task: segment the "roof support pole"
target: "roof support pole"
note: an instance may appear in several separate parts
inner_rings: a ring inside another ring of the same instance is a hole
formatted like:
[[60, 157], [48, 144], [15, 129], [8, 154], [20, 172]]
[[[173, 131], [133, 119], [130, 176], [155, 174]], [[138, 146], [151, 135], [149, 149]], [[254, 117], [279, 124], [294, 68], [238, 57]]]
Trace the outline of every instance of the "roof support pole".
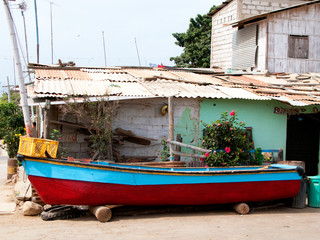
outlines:
[[[174, 140], [174, 117], [173, 100], [173, 96], [170, 96], [168, 99], [168, 107], [169, 125], [169, 140], [172, 141]], [[174, 146], [171, 142], [170, 145], [170, 161], [174, 161]]]
[[45, 139], [48, 139], [50, 136], [50, 129], [49, 125], [50, 121], [50, 101], [48, 100], [46, 100], [44, 110], [44, 124], [43, 122], [44, 126], [43, 127], [44, 135], [43, 135]]
[[26, 131], [27, 136], [31, 136], [31, 130], [32, 132], [29, 110], [28, 106], [26, 93], [22, 68], [22, 67], [19, 54], [18, 46], [16, 37], [13, 24], [13, 20], [9, 7], [7, 0], [3, 0], [5, 10], [7, 17], [7, 21], [11, 38], [12, 42], [14, 56], [15, 62], [15, 67], [18, 77], [20, 94], [21, 98], [21, 103]]

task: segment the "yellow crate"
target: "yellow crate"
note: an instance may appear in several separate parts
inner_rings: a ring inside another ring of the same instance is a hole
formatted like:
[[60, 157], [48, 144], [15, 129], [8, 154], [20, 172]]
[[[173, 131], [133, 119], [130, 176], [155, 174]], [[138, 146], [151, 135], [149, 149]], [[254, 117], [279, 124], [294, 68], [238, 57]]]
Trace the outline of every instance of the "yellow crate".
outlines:
[[41, 157], [48, 158], [48, 156], [46, 156], [46, 151], [52, 158], [56, 158], [57, 151], [59, 142], [57, 141], [45, 139], [35, 138], [30, 137], [20, 136], [20, 139], [18, 153], [22, 155], [34, 157]]

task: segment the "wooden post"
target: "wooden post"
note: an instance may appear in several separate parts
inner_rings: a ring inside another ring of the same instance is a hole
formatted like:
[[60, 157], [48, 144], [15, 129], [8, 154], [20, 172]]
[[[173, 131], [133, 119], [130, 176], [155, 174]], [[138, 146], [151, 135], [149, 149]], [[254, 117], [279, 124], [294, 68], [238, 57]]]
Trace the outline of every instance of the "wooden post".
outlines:
[[[178, 142], [182, 142], [182, 139], [181, 134], [177, 134], [176, 141]], [[179, 155], [175, 155], [174, 157], [174, 161], [180, 161], [181, 159]], [[175, 151], [177, 152], [181, 152], [181, 146], [177, 145], [176, 144], [176, 148]]]
[[282, 161], [283, 161], [283, 149], [280, 148], [277, 156], [277, 162]]
[[50, 115], [50, 101], [48, 100], [47, 99], [45, 104], [44, 111], [44, 130], [43, 128], [44, 134], [44, 139], [48, 139], [49, 138], [49, 134], [50, 128], [49, 129]]
[[92, 214], [96, 216], [97, 219], [101, 222], [108, 222], [112, 217], [112, 213], [111, 209], [105, 206], [89, 206], [89, 209]]
[[[169, 124], [169, 140], [172, 141], [174, 140], [174, 118], [173, 101], [173, 96], [170, 96], [168, 99], [168, 106]], [[170, 161], [174, 161], [174, 156], [173, 152], [174, 150], [174, 146], [171, 142], [170, 144]]]
[[250, 210], [250, 207], [245, 203], [240, 203], [233, 205], [233, 209], [238, 213], [243, 215], [244, 214], [248, 214]]

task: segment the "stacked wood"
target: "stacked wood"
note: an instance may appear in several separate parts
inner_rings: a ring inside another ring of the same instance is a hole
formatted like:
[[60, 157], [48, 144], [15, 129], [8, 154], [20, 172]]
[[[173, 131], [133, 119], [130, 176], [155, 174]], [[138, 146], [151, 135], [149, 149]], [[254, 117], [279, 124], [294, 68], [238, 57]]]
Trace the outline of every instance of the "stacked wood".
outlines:
[[34, 187], [31, 185], [32, 189], [32, 196], [31, 198], [32, 202], [36, 203], [40, 205], [44, 206], [45, 204], [41, 199]]

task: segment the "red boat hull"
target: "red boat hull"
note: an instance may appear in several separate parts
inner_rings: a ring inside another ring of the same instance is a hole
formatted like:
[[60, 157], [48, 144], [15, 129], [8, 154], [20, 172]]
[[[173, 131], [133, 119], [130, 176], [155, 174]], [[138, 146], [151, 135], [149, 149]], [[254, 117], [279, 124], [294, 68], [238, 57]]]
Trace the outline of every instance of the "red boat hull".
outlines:
[[219, 183], [193, 184], [154, 185], [147, 185], [139, 186], [78, 181], [39, 177], [30, 175], [29, 179], [43, 201], [48, 204], [93, 205], [193, 205], [221, 204], [228, 203], [266, 201], [294, 197], [298, 193], [300, 186], [300, 180], [265, 181], [253, 182]]

